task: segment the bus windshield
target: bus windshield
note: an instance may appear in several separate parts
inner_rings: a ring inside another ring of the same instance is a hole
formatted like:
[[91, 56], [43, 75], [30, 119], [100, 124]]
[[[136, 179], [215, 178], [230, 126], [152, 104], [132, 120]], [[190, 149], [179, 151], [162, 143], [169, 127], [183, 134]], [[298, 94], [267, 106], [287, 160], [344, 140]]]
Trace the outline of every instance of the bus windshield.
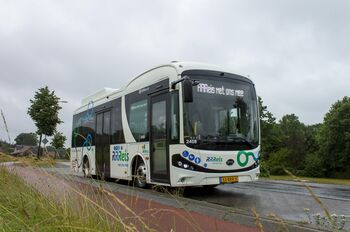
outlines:
[[247, 82], [236, 80], [233, 78], [190, 75], [190, 78], [199, 82], [199, 84], [193, 87], [193, 102], [189, 103], [184, 103], [184, 137], [186, 145], [193, 148], [207, 150], [246, 150], [256, 148], [259, 144], [259, 135], [257, 105], [255, 90], [253, 84]]

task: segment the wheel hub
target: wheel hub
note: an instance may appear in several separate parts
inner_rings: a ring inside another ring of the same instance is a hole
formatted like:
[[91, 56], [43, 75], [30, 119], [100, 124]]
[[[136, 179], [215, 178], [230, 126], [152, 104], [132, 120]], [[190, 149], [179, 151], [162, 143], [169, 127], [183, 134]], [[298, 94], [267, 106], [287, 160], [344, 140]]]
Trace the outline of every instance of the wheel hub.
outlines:
[[137, 181], [140, 183], [144, 183], [146, 180], [146, 169], [144, 165], [143, 164], [139, 166], [137, 170]]

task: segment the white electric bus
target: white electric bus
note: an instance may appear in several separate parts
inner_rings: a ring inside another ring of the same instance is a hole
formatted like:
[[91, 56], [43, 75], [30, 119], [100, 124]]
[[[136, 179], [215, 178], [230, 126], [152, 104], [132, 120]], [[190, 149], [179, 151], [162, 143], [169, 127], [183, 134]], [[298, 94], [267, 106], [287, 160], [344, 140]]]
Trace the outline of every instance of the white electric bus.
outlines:
[[132, 80], [123, 89], [113, 89], [105, 88], [83, 99], [82, 104], [74, 113], [73, 120], [71, 159], [72, 171], [83, 172], [85, 176], [95, 175], [104, 178], [110, 178], [132, 180], [137, 187], [145, 187], [149, 184], [154, 184], [170, 186], [203, 186], [212, 187], [220, 184], [253, 181], [257, 180], [259, 175], [260, 140], [257, 98], [253, 82], [246, 77], [229, 72], [222, 68], [211, 65], [188, 62], [173, 62], [153, 68], [143, 73]]

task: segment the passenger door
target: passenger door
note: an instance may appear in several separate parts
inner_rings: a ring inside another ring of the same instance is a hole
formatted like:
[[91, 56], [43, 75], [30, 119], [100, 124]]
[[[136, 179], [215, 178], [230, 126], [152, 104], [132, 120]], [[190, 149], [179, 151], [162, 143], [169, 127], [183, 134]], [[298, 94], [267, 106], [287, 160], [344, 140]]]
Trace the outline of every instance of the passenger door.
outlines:
[[96, 159], [96, 175], [102, 179], [106, 178], [110, 178], [110, 143], [111, 113], [110, 111], [107, 111], [99, 113], [96, 116], [96, 136], [95, 134], [96, 142], [96, 151], [95, 155]]
[[150, 112], [150, 153], [151, 175], [151, 179], [155, 182], [170, 183], [169, 178], [169, 157], [168, 148], [169, 146], [167, 138], [168, 130], [168, 122], [167, 118], [168, 110], [168, 93], [163, 93], [151, 97]]

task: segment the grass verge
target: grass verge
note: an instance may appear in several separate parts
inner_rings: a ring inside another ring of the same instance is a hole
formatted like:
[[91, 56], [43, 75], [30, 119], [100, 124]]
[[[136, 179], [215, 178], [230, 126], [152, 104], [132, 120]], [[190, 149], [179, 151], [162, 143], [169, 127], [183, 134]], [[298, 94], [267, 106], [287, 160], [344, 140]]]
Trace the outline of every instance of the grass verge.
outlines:
[[17, 160], [20, 161], [20, 164], [25, 166], [40, 167], [52, 167], [58, 162], [54, 159], [49, 157], [42, 157], [39, 159], [35, 157], [22, 157]]
[[125, 229], [121, 227], [120, 223], [111, 220], [96, 206], [82, 199], [74, 203], [67, 198], [58, 202], [42, 195], [37, 191], [31, 187], [25, 184], [21, 178], [7, 171], [6, 167], [0, 167], [0, 231], [121, 231]]
[[20, 165], [38, 167], [50, 167], [54, 166], [57, 162], [58, 161], [49, 157], [42, 157], [39, 159], [38, 159], [35, 157], [16, 157], [9, 155], [0, 152], [0, 163], [3, 162], [12, 162], [19, 161], [19, 163]]
[[1, 152], [0, 153], [0, 163], [3, 162], [11, 162], [16, 161], [18, 160], [14, 157]]
[[[299, 177], [301, 181], [312, 183], [331, 184], [346, 185], [350, 185], [350, 179], [344, 179], [326, 178], [322, 178], [304, 177]], [[300, 182], [291, 176], [287, 175], [289, 176], [272, 176], [260, 178], [262, 179], [279, 180], [292, 181], [296, 181]]]

